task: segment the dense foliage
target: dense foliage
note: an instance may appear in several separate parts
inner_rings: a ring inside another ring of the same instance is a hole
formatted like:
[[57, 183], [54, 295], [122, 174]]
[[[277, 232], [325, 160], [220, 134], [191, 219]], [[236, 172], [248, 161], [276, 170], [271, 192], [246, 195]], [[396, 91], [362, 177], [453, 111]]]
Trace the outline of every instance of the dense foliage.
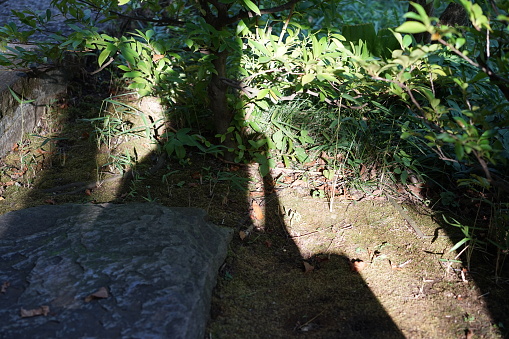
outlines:
[[[97, 56], [98, 70], [109, 69], [122, 77], [139, 95], [159, 95], [168, 105], [170, 118], [183, 122], [180, 131], [168, 131], [163, 149], [183, 160], [190, 147], [198, 147], [201, 151], [223, 155], [237, 162], [254, 159], [260, 163], [264, 175], [279, 160], [289, 167], [320, 156], [326, 160], [331, 179], [347, 178], [348, 185], [353, 186], [372, 180], [375, 185], [383, 185], [385, 178], [427, 189], [429, 203], [438, 200], [443, 208], [459, 209], [461, 204], [475, 206], [475, 221], [450, 222], [466, 231], [465, 238], [458, 247], [469, 241], [472, 246], [494, 244], [500, 257], [509, 251], [508, 180], [507, 162], [509, 158], [509, 32], [508, 1], [419, 1], [411, 4], [409, 14], [401, 1], [259, 1], [255, 4], [250, 0], [148, 1], [67, 0], [53, 2], [73, 30], [71, 34], [51, 33], [38, 51], [29, 51], [19, 46], [9, 46], [0, 63], [9, 66], [14, 55], [23, 61], [15, 67], [36, 66], [49, 61], [58, 62], [72, 54]], [[0, 29], [0, 44], [9, 41], [26, 42], [34, 31], [43, 31], [53, 12], [42, 15], [28, 11], [15, 13], [28, 30], [22, 30], [12, 23]], [[467, 18], [468, 24], [461, 26], [450, 24], [462, 22], [432, 16], [434, 4], [438, 12], [451, 3]], [[194, 132], [214, 130], [217, 138], [207, 140]], [[360, 175], [368, 168], [372, 176]], [[423, 191], [417, 197], [427, 201]]]

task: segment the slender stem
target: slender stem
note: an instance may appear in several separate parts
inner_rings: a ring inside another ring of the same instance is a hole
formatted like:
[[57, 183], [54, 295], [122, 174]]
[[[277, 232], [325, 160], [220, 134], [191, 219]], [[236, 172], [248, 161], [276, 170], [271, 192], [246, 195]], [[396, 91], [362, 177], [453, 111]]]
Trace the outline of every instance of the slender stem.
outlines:
[[288, 18], [286, 20], [282, 30], [279, 38], [278, 43], [279, 44], [281, 43], [284, 35], [291, 19], [293, 15], [295, 7], [295, 3], [294, 3], [291, 8], [290, 11]]

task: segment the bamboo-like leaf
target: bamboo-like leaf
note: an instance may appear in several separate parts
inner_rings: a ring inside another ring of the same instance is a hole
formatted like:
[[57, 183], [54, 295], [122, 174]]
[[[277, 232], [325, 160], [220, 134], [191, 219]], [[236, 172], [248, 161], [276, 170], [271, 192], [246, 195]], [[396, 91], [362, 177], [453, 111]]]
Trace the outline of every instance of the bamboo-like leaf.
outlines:
[[459, 248], [460, 246], [467, 242], [471, 240], [470, 238], [463, 238], [463, 239], [456, 243], [449, 251], [450, 252], [452, 252]]
[[99, 66], [102, 66], [105, 61], [109, 56], [110, 54], [110, 50], [106, 49], [104, 49], [100, 54], [98, 58], [98, 62]]
[[9, 86], [8, 88], [11, 94], [17, 102], [21, 105], [33, 102], [36, 100], [23, 100], [23, 98], [20, 98]]
[[254, 12], [258, 15], [261, 15], [261, 13], [258, 7], [250, 0], [242, 0], [242, 1], [246, 7], [250, 9], [250, 10]]
[[303, 86], [308, 83], [312, 82], [315, 78], [315, 74], [305, 74], [302, 78], [302, 84]]
[[413, 34], [418, 33], [422, 33], [427, 31], [427, 29], [425, 25], [419, 22], [413, 21], [406, 21], [400, 26], [396, 28], [396, 32], [407, 33]]
[[256, 99], [259, 100], [264, 98], [269, 93], [270, 89], [266, 88], [261, 90], [260, 90], [257, 95]]

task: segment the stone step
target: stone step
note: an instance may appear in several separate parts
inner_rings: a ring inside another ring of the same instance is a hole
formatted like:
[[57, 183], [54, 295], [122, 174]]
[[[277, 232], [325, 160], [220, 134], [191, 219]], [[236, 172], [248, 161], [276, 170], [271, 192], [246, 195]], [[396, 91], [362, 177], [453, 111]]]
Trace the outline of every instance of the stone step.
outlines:
[[[21, 69], [9, 69], [0, 66], [0, 158], [12, 149], [13, 145], [21, 141], [24, 135], [33, 131], [46, 111], [59, 94], [65, 92], [66, 88], [62, 70], [55, 70], [39, 73], [35, 77], [33, 72], [27, 72]], [[10, 22], [15, 22], [19, 27], [20, 21], [12, 14], [11, 10], [21, 11], [28, 9], [43, 13], [50, 7], [50, 0], [31, 1], [23, 0], [2, 0], [0, 4], [0, 26], [4, 26]], [[18, 46], [27, 49], [37, 48], [37, 39], [42, 38], [35, 35], [32, 42], [28, 45], [16, 44], [7, 46], [12, 47]], [[21, 104], [12, 94], [11, 89], [21, 99], [27, 102]], [[58, 30], [58, 21], [51, 27]], [[10, 52], [0, 50], [0, 54], [9, 54]], [[62, 23], [64, 18], [60, 18]]]
[[4, 157], [15, 144], [20, 142], [25, 134], [34, 131], [43, 116], [60, 94], [64, 93], [66, 90], [65, 78], [62, 71], [57, 69], [40, 73], [35, 76], [30, 72], [26, 72], [14, 69], [0, 68], [0, 157]]

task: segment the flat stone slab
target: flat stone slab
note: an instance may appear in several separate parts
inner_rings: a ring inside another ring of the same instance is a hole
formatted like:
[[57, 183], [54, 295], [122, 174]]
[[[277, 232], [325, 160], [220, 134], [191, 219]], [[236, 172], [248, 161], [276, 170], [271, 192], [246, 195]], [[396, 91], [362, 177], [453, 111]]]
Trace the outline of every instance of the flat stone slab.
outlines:
[[0, 338], [203, 338], [209, 314], [211, 293], [216, 281], [217, 273], [226, 256], [228, 243], [231, 238], [231, 230], [218, 227], [207, 221], [204, 210], [189, 208], [169, 208], [154, 204], [140, 204], [120, 205], [111, 204], [93, 205], [74, 204], [36, 207], [8, 213], [0, 217]]

